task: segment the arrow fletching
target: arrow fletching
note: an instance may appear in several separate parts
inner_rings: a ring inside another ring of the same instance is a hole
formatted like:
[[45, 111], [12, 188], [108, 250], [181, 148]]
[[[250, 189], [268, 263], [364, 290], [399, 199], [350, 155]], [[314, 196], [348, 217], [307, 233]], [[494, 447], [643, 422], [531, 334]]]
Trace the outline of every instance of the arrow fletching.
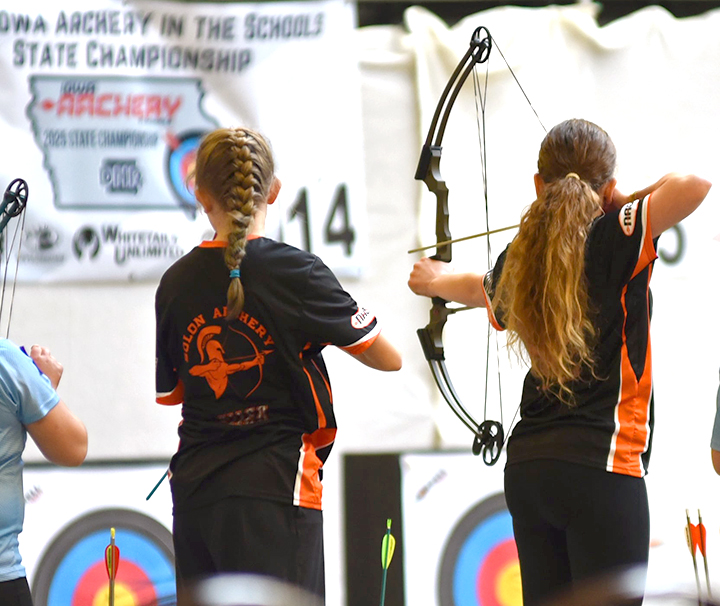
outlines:
[[111, 543], [106, 547], [105, 554], [105, 562], [108, 578], [112, 581], [114, 581], [117, 575], [120, 554], [119, 549], [115, 544], [115, 529], [111, 527]]
[[698, 539], [698, 547], [703, 557], [706, 557], [706, 529], [702, 521], [700, 510], [698, 510], [698, 523], [697, 527]]
[[691, 539], [691, 549], [694, 554], [701, 545], [701, 531], [698, 525], [690, 524], [689, 527]]
[[391, 533], [391, 520], [387, 519], [387, 529], [382, 542], [382, 558], [381, 560], [383, 569], [388, 569], [394, 553], [396, 542], [395, 538]]

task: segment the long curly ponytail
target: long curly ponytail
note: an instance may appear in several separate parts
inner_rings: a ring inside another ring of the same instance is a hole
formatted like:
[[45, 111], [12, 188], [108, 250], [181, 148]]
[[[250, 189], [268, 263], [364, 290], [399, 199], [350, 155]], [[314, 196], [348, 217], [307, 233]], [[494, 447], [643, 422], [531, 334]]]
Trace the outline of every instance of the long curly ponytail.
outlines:
[[602, 212], [602, 202], [597, 192], [613, 178], [616, 159], [615, 147], [606, 132], [591, 122], [576, 119], [566, 121], [552, 128], [541, 144], [538, 162], [538, 172], [544, 184], [543, 192], [522, 217], [519, 233], [510, 246], [500, 280], [492, 304], [502, 310], [510, 347], [522, 357], [526, 351], [532, 365], [531, 372], [539, 379], [543, 390], [550, 391], [566, 404], [573, 405], [572, 382], [580, 378], [584, 369], [593, 372], [593, 343], [596, 335], [585, 273], [585, 251], [587, 238], [593, 219]]

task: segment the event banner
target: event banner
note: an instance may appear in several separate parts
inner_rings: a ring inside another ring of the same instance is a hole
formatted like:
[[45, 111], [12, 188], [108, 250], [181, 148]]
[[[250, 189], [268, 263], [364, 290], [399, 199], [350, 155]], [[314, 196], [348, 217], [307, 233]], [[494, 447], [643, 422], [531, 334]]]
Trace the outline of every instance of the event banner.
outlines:
[[23, 216], [10, 223], [3, 237], [3, 251], [11, 264], [17, 263], [19, 281], [32, 282], [156, 279], [173, 262], [213, 232], [206, 217], [196, 208], [191, 177], [197, 147], [205, 133], [219, 127], [246, 126], [261, 131], [272, 143], [282, 193], [269, 211], [267, 235], [320, 255], [330, 267], [342, 275], [359, 275], [366, 246], [358, 64], [350, 38], [356, 24], [355, 4], [341, 0], [301, 2], [211, 4], [100, 0], [70, 0], [61, 4], [30, 0], [0, 11], [0, 192], [18, 177], [27, 183], [27, 206]]

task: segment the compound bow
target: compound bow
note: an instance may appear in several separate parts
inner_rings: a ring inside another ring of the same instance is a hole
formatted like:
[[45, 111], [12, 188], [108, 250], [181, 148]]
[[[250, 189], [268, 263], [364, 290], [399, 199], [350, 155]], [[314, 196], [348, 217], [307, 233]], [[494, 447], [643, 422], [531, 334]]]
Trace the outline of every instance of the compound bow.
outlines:
[[[488, 61], [493, 45], [493, 40], [487, 28], [480, 26], [473, 32], [469, 47], [452, 74], [439, 100], [422, 149], [415, 178], [424, 182], [436, 199], [436, 254], [430, 258], [448, 263], [452, 261], [452, 239], [449, 226], [448, 188], [440, 173], [442, 142], [450, 112], [463, 85], [476, 66]], [[447, 301], [439, 297], [433, 297], [429, 323], [417, 331], [425, 357], [429, 364], [434, 379], [443, 397], [457, 417], [474, 435], [472, 451], [476, 456], [481, 454], [486, 465], [494, 465], [499, 458], [505, 442], [505, 433], [502, 421], [502, 402], [500, 402], [501, 422], [485, 419], [479, 423], [469, 412], [460, 398], [451, 380], [445, 360], [443, 341], [443, 329], [450, 315], [467, 308], [450, 308]], [[481, 147], [483, 179], [485, 183], [486, 223], [489, 223], [486, 178], [485, 146], [483, 140]], [[480, 105], [482, 112], [482, 131], [484, 140], [484, 100], [480, 94]], [[518, 85], [522, 88], [501, 52], [499, 52]], [[485, 405], [487, 409], [487, 365]], [[486, 235], [493, 233], [486, 224]], [[488, 258], [490, 253], [488, 239]], [[485, 88], [488, 79], [486, 75]]]

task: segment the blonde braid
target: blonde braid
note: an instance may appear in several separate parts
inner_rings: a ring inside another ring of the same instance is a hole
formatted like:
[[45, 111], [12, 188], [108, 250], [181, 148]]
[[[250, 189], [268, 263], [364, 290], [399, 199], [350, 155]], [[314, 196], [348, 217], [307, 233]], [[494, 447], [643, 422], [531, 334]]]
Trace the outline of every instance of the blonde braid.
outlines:
[[228, 245], [225, 252], [225, 263], [232, 274], [227, 294], [227, 321], [235, 319], [243, 309], [245, 296], [239, 270], [246, 251], [247, 239], [252, 227], [257, 205], [267, 199], [274, 175], [274, 164], [269, 144], [260, 134], [248, 129], [239, 128], [235, 129], [219, 129], [207, 135], [198, 150], [196, 165], [196, 186], [206, 190], [222, 204], [232, 221], [232, 228], [228, 238]]

